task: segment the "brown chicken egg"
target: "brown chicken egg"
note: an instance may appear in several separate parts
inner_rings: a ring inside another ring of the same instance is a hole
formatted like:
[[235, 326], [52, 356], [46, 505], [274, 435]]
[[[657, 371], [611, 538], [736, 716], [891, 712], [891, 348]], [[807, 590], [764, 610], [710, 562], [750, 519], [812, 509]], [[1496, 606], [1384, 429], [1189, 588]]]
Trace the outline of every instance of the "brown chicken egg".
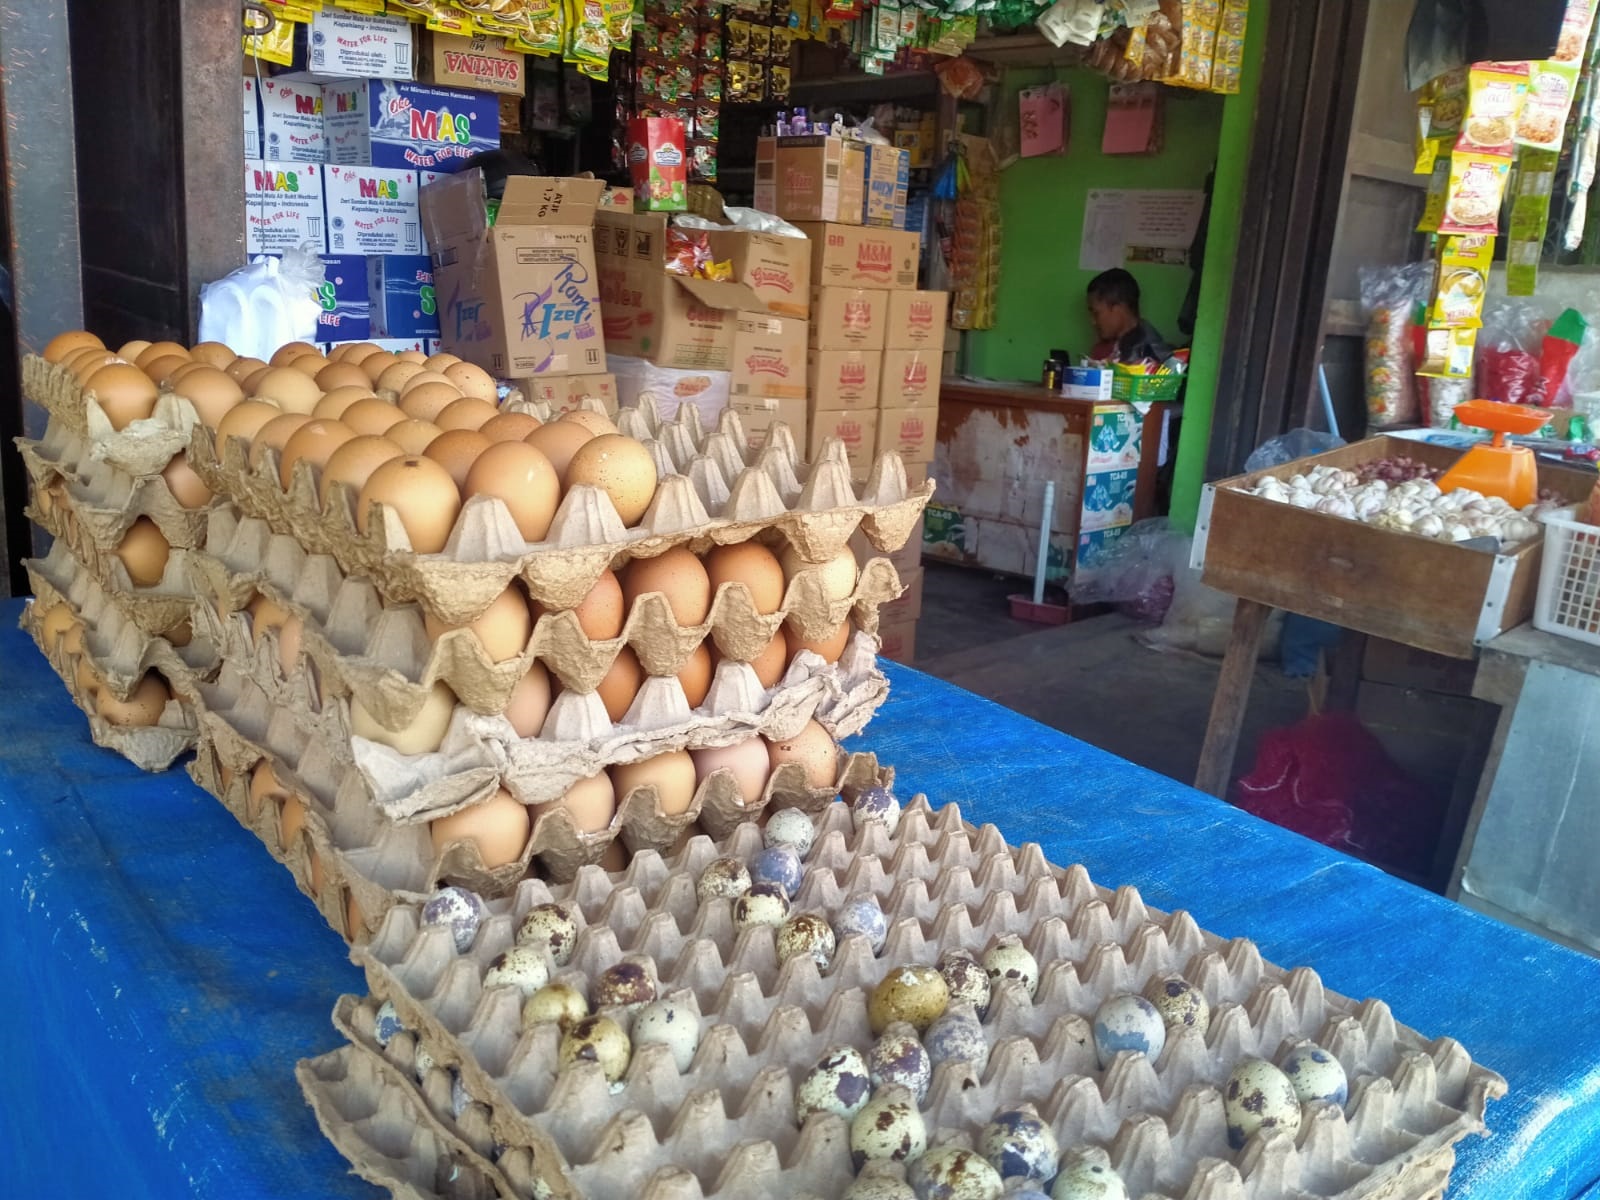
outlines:
[[747, 805], [755, 805], [761, 798], [771, 771], [770, 757], [766, 742], [758, 736], [753, 736], [727, 746], [706, 748], [690, 751], [696, 769], [697, 783], [702, 782], [716, 770], [728, 770], [742, 801]]
[[299, 661], [303, 645], [304, 625], [303, 619], [297, 615], [289, 615], [277, 632], [276, 656], [280, 671], [286, 680], [292, 678]]
[[193, 628], [191, 620], [185, 619], [163, 631], [161, 635], [173, 646], [179, 648], [187, 647], [193, 639]]
[[325, 882], [325, 872], [320, 858], [313, 846], [307, 845], [306, 850], [306, 859], [308, 875], [308, 888], [313, 898], [320, 898]]
[[425, 364], [431, 372], [442, 373], [447, 367], [463, 361], [459, 356], [446, 352], [437, 352], [428, 358]]
[[402, 361], [422, 365], [426, 363], [427, 359], [427, 355], [420, 349], [415, 348], [397, 352], [397, 357]]
[[358, 387], [365, 393], [371, 392], [371, 385], [365, 373], [356, 365], [341, 361], [328, 361], [322, 365], [315, 377], [315, 381], [325, 394], [343, 387]]
[[767, 616], [778, 611], [784, 599], [785, 581], [783, 569], [777, 557], [762, 544], [752, 541], [714, 547], [706, 554], [704, 562], [714, 593], [724, 584], [741, 583], [746, 587], [757, 612]]
[[420, 755], [437, 752], [446, 735], [456, 706], [456, 696], [444, 682], [435, 682], [421, 708], [405, 729], [397, 731], [384, 728], [354, 694], [350, 699], [351, 729], [355, 735], [390, 747], [404, 755]]
[[783, 627], [783, 634], [787, 642], [788, 657], [791, 661], [802, 650], [809, 650], [817, 654], [827, 663], [836, 663], [845, 649], [852, 631], [848, 617], [833, 631], [818, 639], [805, 639], [786, 622]]
[[548, 715], [552, 698], [552, 687], [548, 670], [536, 660], [513, 689], [503, 715], [521, 738], [538, 737]]
[[232, 407], [223, 417], [216, 428], [216, 445], [218, 459], [223, 458], [228, 441], [232, 438], [241, 438], [248, 444], [268, 422], [284, 414], [277, 407], [265, 401], [248, 400]]
[[457, 398], [465, 394], [440, 371], [426, 368], [412, 375], [398, 388], [398, 394], [402, 399], [414, 392], [430, 384], [447, 386]]
[[172, 390], [178, 374], [184, 367], [194, 365], [191, 359], [168, 355], [151, 362], [144, 370], [147, 376], [162, 390]]
[[158, 586], [168, 565], [171, 547], [157, 526], [147, 517], [141, 516], [132, 523], [124, 534], [115, 553], [125, 566], [131, 582], [136, 587], [146, 588]]
[[127, 727], [138, 726], [153, 726], [158, 724], [166, 704], [172, 697], [166, 681], [158, 673], [151, 671], [142, 678], [126, 701], [118, 701], [108, 689], [102, 688], [95, 697], [94, 707], [96, 714], [113, 726]]
[[[437, 419], [444, 409], [463, 397], [459, 390], [452, 384], [440, 377], [437, 382], [425, 382], [400, 395], [399, 406], [408, 416], [437, 423]], [[413, 382], [422, 377], [418, 375]]]
[[463, 396], [443, 408], [434, 420], [443, 430], [479, 430], [497, 415], [498, 411], [492, 403], [473, 397]]
[[626, 566], [620, 576], [625, 600], [630, 612], [641, 596], [657, 592], [664, 596], [678, 625], [685, 627], [698, 626], [708, 618], [712, 597], [711, 584], [705, 568], [693, 553], [683, 546], [675, 546], [653, 558], [635, 559]]
[[104, 345], [100, 338], [93, 334], [83, 330], [74, 330], [58, 334], [47, 343], [42, 353], [44, 360], [52, 364], [61, 363], [74, 351], [87, 348], [105, 350]]
[[[274, 371], [281, 370], [288, 372], [288, 368], [275, 368], [268, 366], [259, 369], [240, 380], [241, 386], [248, 396], [255, 397], [259, 395], [258, 389], [264, 380], [271, 376]], [[274, 403], [277, 403], [268, 397], [260, 397]]]
[[79, 699], [88, 703], [89, 707], [93, 708], [95, 699], [105, 686], [104, 678], [87, 657], [81, 657], [77, 663], [74, 673], [74, 684]]
[[266, 595], [258, 592], [252, 598], [245, 608], [250, 626], [252, 645], [258, 647], [264, 642], [266, 632], [281, 630], [293, 614]]
[[618, 430], [614, 422], [605, 414], [587, 409], [577, 409], [565, 414], [561, 419], [585, 428], [594, 436], [617, 435]]
[[791, 581], [803, 571], [817, 571], [820, 575], [825, 595], [830, 601], [847, 599], [854, 592], [859, 575], [859, 567], [853, 550], [847, 546], [840, 549], [833, 557], [822, 563], [810, 563], [805, 561], [791, 545], [784, 549], [781, 560], [786, 581]]
[[65, 603], [58, 603], [43, 612], [39, 619], [40, 625], [40, 636], [48, 652], [53, 650], [58, 640], [64, 637], [71, 627], [77, 623], [77, 619], [69, 605]]
[[197, 344], [190, 351], [192, 359], [216, 369], [226, 369], [238, 356], [225, 344], [214, 341], [205, 341]]
[[267, 368], [268, 364], [257, 358], [247, 356], [243, 356], [236, 359], [226, 367], [222, 369], [232, 378], [241, 384], [248, 378], [260, 371]]
[[596, 691], [612, 723], [620, 723], [631, 706], [644, 682], [645, 676], [643, 669], [632, 649], [624, 645], [597, 687]]
[[784, 630], [780, 628], [767, 645], [750, 660], [750, 664], [763, 688], [770, 689], [776, 686], [782, 678], [791, 656]]
[[431, 422], [414, 419], [406, 419], [391, 426], [383, 435], [402, 447], [409, 454], [421, 454], [444, 432]]
[[397, 515], [406, 531], [414, 554], [435, 554], [444, 549], [461, 507], [460, 492], [447, 471], [437, 462], [423, 456], [407, 456], [386, 462], [373, 473], [361, 491], [357, 511], [357, 526], [362, 534], [369, 532], [373, 506], [382, 503]]
[[279, 778], [273, 764], [264, 758], [252, 768], [246, 801], [246, 816], [252, 820], [266, 807], [278, 807], [284, 803], [291, 793], [289, 787]]
[[615, 815], [618, 799], [613, 782], [604, 771], [597, 775], [577, 782], [568, 790], [559, 803], [568, 812], [575, 827], [581, 832], [595, 833], [608, 829]]
[[401, 359], [391, 364], [384, 369], [374, 382], [379, 395], [398, 395], [405, 384], [414, 377], [424, 372], [425, 368], [421, 364]]
[[583, 426], [559, 420], [547, 423], [526, 435], [524, 440], [545, 454], [558, 474], [564, 491], [568, 484], [568, 473], [572, 459], [583, 445], [592, 439], [593, 435]]
[[441, 433], [426, 449], [423, 455], [442, 465], [460, 490], [464, 489], [468, 474], [479, 456], [493, 444], [479, 432], [471, 430], [451, 430]]
[[249, 460], [253, 469], [259, 467], [269, 448], [281, 454], [290, 437], [302, 427], [311, 423], [312, 419], [307, 413], [282, 413], [263, 425], [252, 440]]
[[374, 385], [388, 367], [399, 361], [398, 357], [390, 352], [380, 350], [364, 358], [358, 364], [366, 374], [370, 383]]
[[527, 598], [519, 586], [513, 583], [497, 596], [482, 614], [465, 625], [450, 625], [425, 612], [425, 627], [429, 637], [437, 641], [448, 631], [465, 628], [475, 635], [491, 662], [502, 662], [519, 656], [527, 646], [533, 627], [532, 617]]
[[537, 449], [521, 441], [495, 443], [479, 455], [470, 468], [461, 492], [464, 499], [485, 496], [498, 498], [505, 504], [521, 535], [530, 543], [540, 542], [548, 531], [560, 501], [560, 485], [553, 468]]
[[173, 356], [186, 360], [190, 359], [191, 355], [187, 347], [173, 341], [159, 341], [146, 346], [133, 361], [142, 370], [146, 369], [157, 360], [166, 357]]
[[360, 385], [351, 385], [338, 387], [324, 394], [312, 411], [313, 416], [320, 419], [340, 420], [346, 410], [359, 401], [377, 398], [369, 386], [364, 382]]
[[338, 419], [362, 436], [383, 436], [393, 426], [407, 419], [403, 411], [391, 403], [382, 399], [369, 398], [356, 401], [346, 408]]
[[305, 342], [291, 342], [285, 344], [277, 349], [270, 358], [270, 365], [274, 367], [286, 367], [297, 358], [310, 354], [320, 354], [315, 345]]
[[182, 507], [190, 509], [202, 508], [212, 500], [213, 494], [189, 464], [186, 452], [180, 452], [168, 462], [161, 474], [171, 494]]
[[148, 340], [134, 339], [123, 344], [116, 352], [118, 357], [132, 364], [136, 363], [138, 356], [153, 344]]
[[214, 430], [225, 414], [245, 399], [239, 384], [222, 370], [211, 366], [197, 365], [186, 372], [174, 387], [175, 394], [191, 402], [201, 423]]
[[668, 816], [686, 812], [691, 805], [696, 787], [695, 764], [687, 751], [677, 750], [665, 752], [637, 762], [614, 765], [609, 769], [617, 796], [624, 801], [633, 789], [653, 785], [657, 788], [659, 810]]
[[102, 349], [87, 348], [69, 353], [61, 365], [68, 369], [80, 386], [86, 384], [89, 377], [104, 366], [124, 362], [114, 352]]
[[602, 434], [589, 440], [576, 451], [567, 467], [566, 480], [568, 487], [591, 485], [607, 493], [624, 526], [636, 526], [648, 509], [654, 496], [658, 480], [655, 463], [645, 446], [634, 439], [617, 434]]
[[521, 441], [543, 424], [538, 419], [530, 414], [518, 412], [500, 412], [481, 426], [479, 431], [494, 441]]
[[615, 573], [608, 569], [602, 572], [596, 582], [574, 611], [585, 635], [592, 641], [608, 640], [621, 634], [625, 621], [626, 603], [621, 585]]
[[85, 390], [93, 395], [115, 430], [123, 430], [132, 422], [150, 417], [154, 411], [158, 395], [157, 385], [137, 367], [126, 363], [113, 363], [101, 367], [88, 378]]
[[312, 378], [288, 367], [274, 367], [245, 385], [254, 398], [272, 400], [284, 411], [310, 415], [323, 394]]
[[306, 809], [304, 800], [298, 794], [288, 793], [282, 797], [279, 813], [278, 827], [279, 831], [279, 849], [285, 851], [298, 840], [305, 827]]
[[294, 430], [284, 445], [280, 461], [280, 484], [287, 491], [290, 486], [296, 464], [303, 460], [308, 461], [319, 472], [325, 469], [334, 453], [358, 435], [340, 421], [311, 418]]
[[430, 824], [430, 834], [436, 855], [453, 843], [468, 842], [475, 844], [485, 867], [492, 869], [518, 861], [527, 843], [531, 828], [530, 812], [504, 788], [499, 788], [491, 797], [447, 816], [436, 819]]
[[359, 365], [373, 354], [380, 352], [381, 347], [370, 341], [341, 344], [334, 353], [338, 360], [348, 362]]
[[358, 436], [343, 444], [334, 451], [322, 473], [319, 485], [319, 502], [327, 508], [334, 483], [343, 483], [359, 494], [375, 471], [385, 463], [403, 456], [405, 451], [387, 438], [372, 436]]
[[839, 749], [832, 736], [816, 720], [810, 720], [794, 737], [777, 740], [768, 739], [770, 764], [773, 770], [786, 763], [792, 762], [800, 764], [805, 771], [808, 786], [819, 790], [832, 786], [837, 780]]
[[706, 643], [702, 643], [696, 646], [677, 674], [678, 680], [692, 709], [697, 709], [704, 701], [709, 691], [713, 675], [713, 665], [711, 653]]
[[464, 395], [493, 403], [498, 399], [497, 389], [494, 379], [480, 367], [464, 362], [457, 362], [446, 367], [443, 372], [446, 378], [460, 389]]
[[314, 380], [327, 365], [327, 361], [321, 353], [297, 356], [287, 364], [288, 369], [294, 370]]

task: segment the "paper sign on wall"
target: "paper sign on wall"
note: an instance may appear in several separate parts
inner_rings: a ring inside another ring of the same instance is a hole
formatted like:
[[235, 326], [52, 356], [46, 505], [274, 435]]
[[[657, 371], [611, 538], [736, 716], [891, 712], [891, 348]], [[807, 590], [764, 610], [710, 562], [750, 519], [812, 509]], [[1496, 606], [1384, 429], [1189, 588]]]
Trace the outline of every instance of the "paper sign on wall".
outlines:
[[1080, 249], [1079, 269], [1097, 271], [1113, 268], [1129, 261], [1174, 265], [1187, 265], [1189, 248], [1195, 239], [1204, 206], [1204, 192], [1194, 189], [1091, 189], [1087, 195]]
[[1066, 145], [1067, 90], [1058, 81], [1038, 86], [1024, 88], [1019, 91], [1020, 156], [1025, 158], [1063, 153]]

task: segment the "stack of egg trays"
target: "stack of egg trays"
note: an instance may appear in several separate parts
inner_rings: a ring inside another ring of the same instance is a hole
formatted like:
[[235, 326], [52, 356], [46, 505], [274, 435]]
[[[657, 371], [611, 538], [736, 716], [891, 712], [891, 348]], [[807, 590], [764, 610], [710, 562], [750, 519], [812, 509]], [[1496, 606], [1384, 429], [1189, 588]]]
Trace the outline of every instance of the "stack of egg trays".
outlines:
[[[423, 927], [416, 907], [394, 908], [374, 938], [352, 955], [366, 970], [370, 996], [341, 998], [334, 1019], [351, 1044], [299, 1067], [299, 1079], [327, 1134], [364, 1176], [407, 1196], [677, 1200], [840, 1196], [853, 1177], [846, 1123], [821, 1113], [796, 1126], [793, 1088], [825, 1050], [842, 1043], [869, 1049], [866, 994], [890, 969], [959, 949], [978, 954], [1004, 934], [1019, 937], [1041, 965], [1037, 996], [1002, 981], [987, 1015], [988, 1064], [942, 1063], [922, 1106], [933, 1145], [969, 1145], [996, 1112], [1032, 1103], [1065, 1147], [1100, 1145], [1131, 1195], [1189, 1200], [1286, 1200], [1433, 1197], [1443, 1193], [1459, 1139], [1484, 1130], [1484, 1106], [1506, 1086], [1449, 1037], [1431, 1041], [1397, 1023], [1381, 1000], [1354, 1001], [1325, 990], [1314, 972], [1265, 964], [1253, 943], [1204, 934], [1186, 913], [1148, 910], [1132, 887], [1109, 892], [1092, 884], [1082, 867], [1055, 868], [1034, 844], [1012, 850], [994, 828], [965, 825], [955, 805], [934, 811], [918, 796], [892, 836], [875, 823], [855, 832], [844, 804], [825, 809], [794, 910], [833, 914], [852, 896], [873, 895], [892, 921], [886, 945], [875, 958], [864, 938], [845, 939], [825, 975], [804, 955], [778, 966], [769, 926], [734, 935], [728, 900], [696, 902], [697, 874], [719, 853], [748, 858], [761, 845], [759, 830], [744, 824], [720, 845], [695, 837], [674, 857], [640, 854], [620, 876], [587, 869], [564, 888], [530, 881], [496, 902], [464, 954], [444, 927]], [[531, 906], [555, 901], [575, 909], [583, 929], [570, 964], [553, 975], [580, 988], [623, 957], [646, 965], [662, 994], [701, 1012], [701, 1045], [683, 1076], [663, 1046], [640, 1047], [615, 1093], [592, 1063], [557, 1074], [557, 1029], [520, 1027], [521, 998], [512, 987], [483, 988], [482, 976]], [[1230, 1150], [1221, 1089], [1239, 1059], [1278, 1055], [1308, 1038], [1337, 1056], [1352, 1082], [1347, 1105], [1309, 1104], [1298, 1136], [1266, 1129]], [[1178, 972], [1204, 992], [1214, 1012], [1208, 1029], [1174, 1029], [1156, 1061], [1126, 1051], [1100, 1069], [1089, 1022], [1103, 1000]], [[379, 1043], [375, 1014], [388, 1001], [406, 1028]]]

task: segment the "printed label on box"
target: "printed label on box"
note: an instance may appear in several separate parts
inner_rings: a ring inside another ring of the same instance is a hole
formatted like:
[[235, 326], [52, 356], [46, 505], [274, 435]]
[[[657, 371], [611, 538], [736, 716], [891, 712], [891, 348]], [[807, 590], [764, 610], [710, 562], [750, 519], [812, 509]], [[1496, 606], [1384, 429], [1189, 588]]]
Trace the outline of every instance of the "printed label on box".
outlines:
[[1096, 406], [1091, 423], [1086, 468], [1088, 472], [1125, 467], [1137, 467], [1140, 461], [1142, 420], [1136, 411], [1126, 404]]
[[417, 174], [413, 171], [337, 165], [328, 167], [325, 181], [328, 252], [370, 255], [420, 254], [421, 248]]
[[1115, 470], [1090, 473], [1084, 477], [1080, 531], [1100, 530], [1131, 524], [1133, 520], [1133, 508], [1138, 476], [1137, 468], [1124, 468]]
[[322, 308], [318, 321], [318, 342], [366, 341], [372, 333], [367, 285], [367, 258], [355, 255], [323, 255], [325, 280], [318, 290], [318, 298]]
[[1099, 575], [1106, 567], [1114, 548], [1130, 527], [1126, 525], [1080, 533], [1072, 579], [1073, 585], [1081, 585]]
[[330, 9], [313, 13], [307, 36], [307, 67], [312, 73], [340, 77], [408, 80], [412, 78], [412, 28], [406, 17], [366, 15]]
[[372, 328], [379, 336], [398, 337], [437, 337], [440, 331], [431, 260], [425, 255], [373, 256], [367, 260], [366, 288], [370, 303]]
[[307, 244], [319, 252], [326, 249], [323, 198], [323, 167], [318, 164], [273, 162], [257, 160], [244, 164], [247, 254], [274, 254]]
[[298, 161], [321, 162], [326, 160], [327, 150], [324, 134], [324, 97], [322, 84], [268, 78], [262, 81], [260, 129], [265, 158], [278, 161]]
[[885, 350], [883, 357], [880, 403], [882, 407], [936, 407], [939, 395], [939, 362], [943, 351], [909, 349]]
[[455, 171], [472, 155], [499, 148], [499, 101], [495, 95], [386, 79], [371, 79], [351, 90], [333, 85], [325, 99], [331, 159], [340, 163], [428, 171]]
[[247, 77], [243, 82], [243, 104], [244, 156], [246, 160], [259, 159], [263, 157], [261, 145], [261, 122], [256, 81]]
[[876, 351], [825, 351], [811, 350], [808, 355], [808, 394], [814, 408], [835, 411], [846, 409], [873, 409], [878, 407], [883, 354]]

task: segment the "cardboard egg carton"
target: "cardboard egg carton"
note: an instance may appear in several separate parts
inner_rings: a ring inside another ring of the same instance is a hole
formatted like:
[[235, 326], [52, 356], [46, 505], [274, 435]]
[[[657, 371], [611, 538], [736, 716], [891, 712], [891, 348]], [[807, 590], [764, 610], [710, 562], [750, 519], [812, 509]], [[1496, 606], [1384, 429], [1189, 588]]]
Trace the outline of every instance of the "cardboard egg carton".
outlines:
[[136, 476], [158, 474], [174, 455], [186, 449], [198, 417], [193, 405], [170, 390], [161, 390], [151, 417], [133, 421], [120, 431], [115, 429], [92, 391], [84, 388], [65, 365], [46, 363], [41, 356], [27, 355], [23, 362], [23, 389], [25, 397], [47, 411], [55, 423], [85, 441], [90, 458], [103, 461]]
[[[222, 616], [244, 606], [258, 591], [303, 618], [305, 650], [316, 663], [325, 692], [355, 696], [382, 726], [393, 730], [408, 728], [437, 680], [448, 684], [463, 705], [484, 716], [503, 712], [514, 689], [536, 659], [549, 669], [568, 691], [593, 693], [623, 647], [632, 647], [647, 675], [674, 677], [707, 638], [725, 660], [748, 662], [765, 648], [787, 620], [804, 637], [822, 637], [848, 618], [862, 631], [876, 632], [879, 608], [903, 591], [896, 571], [885, 558], [867, 562], [851, 595], [831, 601], [825, 592], [820, 569], [802, 570], [788, 586], [783, 604], [774, 614], [759, 614], [743, 584], [726, 583], [717, 590], [706, 622], [684, 627], [676, 621], [666, 598], [657, 592], [637, 599], [618, 638], [589, 640], [572, 611], [542, 611], [522, 654], [497, 663], [489, 660], [476, 636], [467, 631], [449, 631], [436, 642], [429, 637], [419, 605], [386, 603], [379, 588], [366, 577], [345, 575], [332, 555], [308, 553], [293, 537], [273, 533], [266, 521], [242, 516], [231, 504], [211, 512], [203, 552], [193, 560]], [[760, 690], [751, 673], [745, 687]], [[667, 713], [660, 719], [669, 722], [681, 714]]]
[[310, 552], [331, 554], [348, 574], [370, 577], [391, 604], [416, 600], [448, 624], [464, 624], [481, 614], [515, 577], [523, 578], [532, 599], [553, 609], [575, 608], [605, 569], [682, 544], [697, 552], [775, 530], [809, 562], [823, 562], [846, 546], [857, 528], [879, 551], [890, 552], [905, 542], [932, 491], [932, 483], [908, 486], [903, 463], [893, 452], [879, 457], [861, 493], [854, 489], [843, 443], [829, 442], [817, 463], [802, 464], [788, 429], [775, 424], [759, 453], [749, 451], [736, 413], [726, 410], [714, 431], [703, 431], [691, 406], [673, 423], [661, 423], [650, 408], [629, 411], [629, 430], [654, 433], [645, 442], [657, 462], [660, 483], [640, 525], [625, 529], [608, 495], [583, 484], [567, 489], [544, 542], [527, 544], [500, 499], [478, 496], [465, 504], [442, 554], [415, 554], [397, 513], [380, 505], [366, 535], [356, 529], [356, 492], [340, 483], [332, 489], [326, 509], [319, 504], [314, 466], [297, 462], [287, 490], [280, 483], [278, 455], [269, 448], [253, 468], [238, 438], [219, 448], [210, 429], [197, 425], [190, 448], [190, 464], [213, 491], [231, 498], [243, 512], [292, 537]]
[[78, 573], [87, 574], [127, 619], [148, 635], [159, 636], [193, 619], [195, 604], [188, 561], [189, 551], [172, 549], [160, 582], [153, 587], [134, 587], [123, 561], [113, 552], [100, 550], [84, 532], [69, 508], [55, 507], [47, 514], [41, 512], [35, 499], [24, 512], [55, 539], [45, 557], [37, 561], [40, 573], [63, 592]]
[[[1081, 867], [1054, 868], [1035, 845], [1009, 848], [995, 829], [966, 826], [953, 805], [934, 812], [918, 797], [891, 838], [878, 824], [856, 833], [842, 804], [825, 810], [794, 910], [834, 914], [850, 896], [873, 895], [891, 920], [886, 947], [875, 957], [864, 938], [844, 939], [825, 975], [804, 955], [778, 966], [770, 927], [734, 934], [729, 900], [696, 903], [696, 876], [719, 853], [748, 858], [761, 843], [758, 829], [742, 825], [721, 845], [695, 837], [673, 858], [639, 853], [620, 876], [586, 869], [565, 887], [528, 879], [497, 901], [465, 954], [444, 928], [421, 926], [418, 908], [397, 906], [354, 957], [366, 970], [371, 997], [343, 1002], [335, 1019], [357, 1044], [378, 1053], [370, 1016], [387, 1000], [410, 1032], [380, 1050], [403, 1068], [420, 1044], [438, 1070], [455, 1070], [471, 1106], [482, 1105], [497, 1149], [496, 1163], [518, 1194], [657, 1199], [738, 1194], [722, 1168], [737, 1152], [767, 1195], [839, 1194], [850, 1175], [847, 1129], [834, 1117], [813, 1117], [802, 1131], [794, 1122], [793, 1087], [828, 1046], [870, 1047], [866, 993], [892, 969], [959, 948], [979, 955], [1000, 936], [1020, 937], [1041, 967], [1037, 996], [1002, 983], [985, 1020], [987, 1063], [941, 1063], [922, 1107], [933, 1143], [969, 1146], [995, 1113], [1029, 1102], [1054, 1129], [1063, 1149], [1090, 1142], [1107, 1150], [1130, 1194], [1200, 1200], [1437, 1195], [1460, 1137], [1483, 1130], [1484, 1105], [1506, 1085], [1448, 1037], [1430, 1041], [1397, 1023], [1381, 1000], [1354, 1001], [1325, 990], [1314, 972], [1265, 964], [1253, 943], [1204, 934], [1187, 914], [1150, 911], [1133, 888], [1098, 889]], [[534, 904], [565, 902], [582, 926], [572, 961], [552, 974], [581, 988], [623, 958], [644, 963], [662, 994], [701, 1014], [701, 1044], [682, 1076], [663, 1047], [640, 1047], [615, 1093], [592, 1063], [558, 1073], [554, 1026], [520, 1027], [521, 997], [511, 987], [483, 988], [482, 976]], [[1298, 1137], [1272, 1130], [1230, 1150], [1221, 1095], [1232, 1067], [1249, 1055], [1272, 1059], [1306, 1038], [1337, 1056], [1352, 1082], [1347, 1105], [1309, 1104]], [[1156, 1060], [1122, 1052], [1104, 1070], [1096, 1063], [1090, 1021], [1102, 1001], [1178, 972], [1206, 994], [1213, 1011], [1209, 1029], [1173, 1030]]]

